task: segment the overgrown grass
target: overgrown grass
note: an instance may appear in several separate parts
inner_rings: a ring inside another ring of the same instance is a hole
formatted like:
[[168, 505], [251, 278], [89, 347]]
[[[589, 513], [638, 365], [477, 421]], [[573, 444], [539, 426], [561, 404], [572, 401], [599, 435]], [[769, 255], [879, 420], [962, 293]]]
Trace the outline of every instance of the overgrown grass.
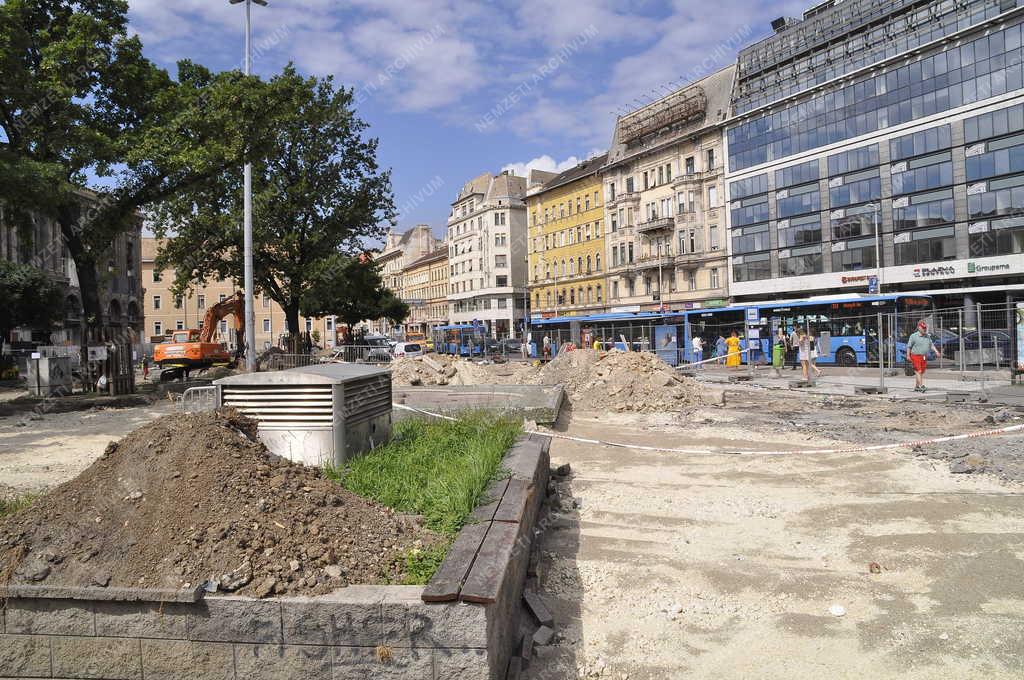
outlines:
[[450, 547], [450, 541], [444, 544], [424, 549], [414, 549], [406, 554], [406, 567], [403, 585], [426, 585], [440, 566], [444, 559]]
[[521, 432], [521, 425], [515, 421], [480, 412], [465, 415], [457, 421], [405, 419], [396, 423], [392, 442], [352, 461], [346, 471], [328, 470], [327, 475], [339, 480], [347, 489], [398, 510], [423, 515], [429, 528], [453, 537], [461, 528], [492, 480], [497, 476], [503, 455]]
[[24, 495], [6, 499], [0, 499], [0, 518], [13, 514], [29, 506], [34, 500], [36, 496], [29, 494]]

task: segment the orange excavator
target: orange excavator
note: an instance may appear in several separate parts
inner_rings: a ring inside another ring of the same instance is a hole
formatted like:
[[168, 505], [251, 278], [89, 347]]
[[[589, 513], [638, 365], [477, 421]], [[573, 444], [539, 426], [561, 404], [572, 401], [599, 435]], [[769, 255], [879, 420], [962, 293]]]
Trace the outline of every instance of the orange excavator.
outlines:
[[[154, 350], [154, 361], [161, 369], [161, 381], [173, 380], [183, 376], [187, 378], [190, 371], [206, 369], [211, 367], [233, 365], [244, 352], [245, 345], [244, 326], [244, 297], [241, 291], [232, 296], [214, 305], [206, 313], [201, 329], [192, 329], [173, 332], [165, 341], [157, 344]], [[220, 321], [230, 315], [234, 317], [238, 349], [233, 357], [222, 344], [213, 340]]]

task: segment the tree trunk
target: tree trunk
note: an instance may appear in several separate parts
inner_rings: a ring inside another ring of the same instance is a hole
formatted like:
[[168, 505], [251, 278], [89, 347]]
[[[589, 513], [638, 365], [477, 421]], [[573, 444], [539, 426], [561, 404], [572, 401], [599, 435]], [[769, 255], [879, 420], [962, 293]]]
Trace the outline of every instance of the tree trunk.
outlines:
[[298, 353], [301, 351], [302, 343], [299, 328], [299, 303], [295, 300], [284, 307], [286, 318], [287, 329], [289, 334], [290, 353]]
[[61, 230], [67, 247], [75, 264], [84, 316], [84, 321], [86, 328], [96, 330], [101, 328], [103, 324], [103, 317], [99, 291], [98, 275], [95, 262], [91, 254], [87, 252], [80, 238], [75, 231], [73, 222], [69, 223], [62, 217], [60, 221]]

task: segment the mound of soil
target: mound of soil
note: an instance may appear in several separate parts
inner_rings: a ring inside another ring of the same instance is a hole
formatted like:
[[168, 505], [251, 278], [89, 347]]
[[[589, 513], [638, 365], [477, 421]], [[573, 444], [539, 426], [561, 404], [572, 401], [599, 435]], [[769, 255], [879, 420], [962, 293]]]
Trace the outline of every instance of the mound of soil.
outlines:
[[40, 497], [28, 508], [0, 522], [0, 594], [6, 582], [63, 586], [178, 588], [207, 583], [207, 591], [236, 593], [262, 597], [272, 594], [320, 594], [351, 583], [374, 584], [401, 578], [409, 549], [436, 544], [439, 539], [418, 521], [351, 493], [316, 470], [272, 456], [255, 438], [255, 423], [232, 412], [168, 416], [152, 422], [107, 447], [104, 455], [75, 479]]

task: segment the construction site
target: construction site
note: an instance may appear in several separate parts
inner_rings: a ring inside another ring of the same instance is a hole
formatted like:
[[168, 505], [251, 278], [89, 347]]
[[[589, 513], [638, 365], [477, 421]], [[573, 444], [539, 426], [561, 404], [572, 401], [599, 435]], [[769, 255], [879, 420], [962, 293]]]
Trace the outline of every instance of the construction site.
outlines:
[[[0, 583], [6, 599], [0, 677], [201, 677], [254, 677], [565, 678], [800, 677], [823, 672], [832, 677], [1019, 677], [1024, 670], [1024, 540], [1021, 442], [1024, 412], [995, 376], [968, 383], [938, 374], [928, 396], [911, 392], [912, 379], [892, 378], [889, 395], [857, 394], [865, 370], [833, 368], [809, 390], [761, 370], [748, 380], [714, 366], [681, 371], [648, 352], [574, 350], [547, 362], [459, 358], [435, 354], [397, 359], [387, 365], [328, 363], [253, 374], [227, 370], [191, 384], [203, 399], [159, 383], [120, 403], [51, 398], [47, 408], [13, 389], [5, 392], [0, 430]], [[493, 450], [486, 464], [474, 456], [484, 443]]]

